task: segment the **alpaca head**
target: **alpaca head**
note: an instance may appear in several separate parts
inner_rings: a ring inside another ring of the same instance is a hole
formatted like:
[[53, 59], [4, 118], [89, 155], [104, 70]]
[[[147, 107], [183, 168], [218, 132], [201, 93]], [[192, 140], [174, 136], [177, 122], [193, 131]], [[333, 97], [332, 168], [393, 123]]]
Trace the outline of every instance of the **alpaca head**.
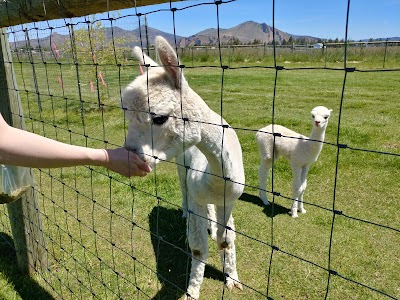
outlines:
[[311, 111], [313, 126], [313, 128], [326, 129], [330, 115], [332, 111], [332, 110], [327, 108], [323, 106], [317, 106]]
[[196, 107], [195, 101], [203, 101], [189, 87], [183, 75], [183, 69], [174, 50], [163, 37], [158, 36], [155, 40], [155, 47], [161, 62], [161, 67], [141, 51], [140, 47], [135, 47], [134, 54], [140, 62], [147, 70], [128, 85], [122, 94], [122, 106], [129, 121], [129, 127], [125, 147], [134, 151], [152, 166], [161, 160], [168, 160], [174, 158], [185, 149], [200, 142], [200, 123], [191, 121], [201, 120], [201, 110]]

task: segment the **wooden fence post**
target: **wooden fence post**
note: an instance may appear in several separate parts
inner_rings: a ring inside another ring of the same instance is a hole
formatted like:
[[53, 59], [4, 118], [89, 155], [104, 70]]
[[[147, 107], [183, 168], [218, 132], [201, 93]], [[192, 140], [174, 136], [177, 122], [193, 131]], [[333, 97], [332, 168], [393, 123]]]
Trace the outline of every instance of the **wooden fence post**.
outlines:
[[[24, 168], [11, 166], [7, 168], [20, 175], [24, 173], [29, 177], [27, 181], [33, 185], [16, 201], [7, 205], [11, 227], [19, 268], [24, 272], [30, 274], [38, 270], [44, 270], [48, 268], [47, 253], [45, 249], [45, 241], [42, 226], [39, 206], [36, 193], [34, 190], [34, 179], [31, 171], [25, 172]], [[0, 111], [8, 124], [21, 129], [25, 129], [24, 120], [13, 67], [7, 33], [4, 28], [0, 28]]]

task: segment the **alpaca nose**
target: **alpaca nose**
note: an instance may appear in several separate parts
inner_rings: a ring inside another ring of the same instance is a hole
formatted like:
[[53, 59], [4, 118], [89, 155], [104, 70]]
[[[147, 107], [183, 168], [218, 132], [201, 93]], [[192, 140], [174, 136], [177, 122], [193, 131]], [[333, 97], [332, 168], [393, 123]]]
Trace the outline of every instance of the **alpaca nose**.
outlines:
[[137, 150], [136, 147], [133, 147], [129, 145], [125, 144], [124, 147], [126, 150], [131, 151], [136, 153]]
[[319, 121], [315, 121], [315, 124], [318, 125], [322, 122]]
[[142, 150], [141, 152], [139, 148], [126, 145], [123, 147], [129, 151], [136, 153], [144, 162], [145, 160], [145, 158]]

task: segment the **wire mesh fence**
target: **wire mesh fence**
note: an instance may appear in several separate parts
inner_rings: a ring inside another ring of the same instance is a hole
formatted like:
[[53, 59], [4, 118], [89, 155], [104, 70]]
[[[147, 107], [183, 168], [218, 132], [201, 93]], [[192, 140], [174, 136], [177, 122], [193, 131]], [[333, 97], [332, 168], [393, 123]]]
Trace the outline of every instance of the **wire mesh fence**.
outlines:
[[[398, 143], [398, 105], [399, 79], [398, 46], [381, 47], [379, 51], [354, 48], [345, 43], [336, 49], [310, 49], [311, 58], [299, 58], [292, 48], [285, 50], [275, 45], [249, 51], [226, 49], [219, 43], [211, 49], [180, 48], [175, 31], [181, 13], [196, 13], [201, 7], [210, 7], [219, 34], [221, 15], [238, 1], [213, 1], [190, 4], [168, 2], [164, 8], [138, 7], [126, 11], [11, 26], [6, 28], [12, 55], [4, 58], [5, 64], [14, 66], [16, 85], [13, 90], [21, 97], [21, 107], [11, 113], [24, 120], [29, 131], [70, 144], [94, 147], [119, 147], [125, 144], [129, 123], [121, 106], [121, 92], [145, 67], [132, 57], [132, 46], [139, 45], [156, 60], [145, 17], [170, 14], [174, 34], [165, 36], [177, 51], [183, 71], [191, 87], [198, 92], [211, 108], [225, 118], [238, 135], [242, 145], [246, 175], [245, 191], [234, 206], [238, 274], [245, 290], [229, 291], [223, 286], [227, 276], [220, 264], [217, 245], [211, 242], [201, 297], [205, 299], [292, 299], [296, 298], [327, 299], [396, 299], [400, 297], [399, 257], [400, 225], [397, 215], [399, 191], [400, 147]], [[48, 263], [34, 276], [40, 287], [32, 287], [31, 294], [42, 298], [71, 299], [79, 298], [112, 299], [177, 299], [185, 296], [190, 272], [191, 253], [186, 240], [186, 221], [183, 217], [182, 199], [175, 161], [163, 161], [145, 178], [125, 178], [97, 166], [34, 170], [41, 226], [35, 229], [42, 231]], [[316, 105], [324, 105], [333, 109], [321, 158], [311, 168], [308, 187], [304, 201], [308, 212], [297, 219], [290, 219], [288, 207], [292, 204], [290, 167], [286, 162], [275, 161], [267, 192], [272, 200], [270, 206], [264, 206], [258, 196], [257, 170], [259, 162], [255, 133], [269, 123], [279, 123], [303, 133], [309, 131], [308, 112]], [[12, 232], [6, 207], [2, 207], [0, 219], [4, 249], [10, 249]], [[274, 28], [275, 0], [265, 12], [271, 14]], [[347, 42], [350, 0], [347, 4], [346, 35]], [[122, 27], [131, 32], [122, 38]], [[203, 124], [201, 120], [183, 120]]]

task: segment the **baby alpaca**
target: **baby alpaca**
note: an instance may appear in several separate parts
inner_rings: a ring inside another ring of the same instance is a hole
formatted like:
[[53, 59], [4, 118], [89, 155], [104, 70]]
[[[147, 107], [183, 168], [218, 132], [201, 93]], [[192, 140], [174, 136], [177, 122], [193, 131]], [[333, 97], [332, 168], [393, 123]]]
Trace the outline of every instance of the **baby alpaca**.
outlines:
[[158, 36], [155, 40], [155, 47], [161, 62], [160, 66], [143, 53], [137, 46], [134, 50], [135, 55], [146, 68], [147, 72], [137, 78], [127, 86], [122, 95], [122, 105], [130, 122], [125, 147], [134, 151], [152, 166], [163, 160], [176, 159], [184, 206], [184, 213], [187, 212], [187, 236], [192, 255], [190, 275], [186, 298], [199, 299], [201, 282], [203, 281], [205, 265], [208, 255], [208, 207], [216, 210], [217, 230], [216, 238], [224, 271], [227, 275], [225, 283], [229, 290], [235, 288], [243, 289], [236, 270], [235, 229], [232, 211], [235, 201], [243, 192], [245, 180], [241, 147], [235, 131], [190, 88], [183, 74], [183, 69], [174, 50], [163, 37]]
[[[308, 171], [311, 164], [316, 161], [322, 149], [326, 130], [331, 111], [333, 111], [323, 106], [317, 106], [311, 111], [312, 117], [312, 131], [309, 138], [280, 125], [269, 125], [259, 130], [256, 135], [260, 157], [260, 164], [258, 173], [259, 177], [259, 194], [264, 204], [269, 205], [266, 189], [266, 183], [269, 171], [272, 167], [273, 161], [282, 156], [289, 160], [292, 172], [292, 196], [293, 202], [291, 210], [291, 214], [293, 218], [298, 217], [298, 210], [302, 213], [306, 213], [303, 204], [303, 196], [306, 188]], [[275, 144], [273, 138], [275, 133]]]

